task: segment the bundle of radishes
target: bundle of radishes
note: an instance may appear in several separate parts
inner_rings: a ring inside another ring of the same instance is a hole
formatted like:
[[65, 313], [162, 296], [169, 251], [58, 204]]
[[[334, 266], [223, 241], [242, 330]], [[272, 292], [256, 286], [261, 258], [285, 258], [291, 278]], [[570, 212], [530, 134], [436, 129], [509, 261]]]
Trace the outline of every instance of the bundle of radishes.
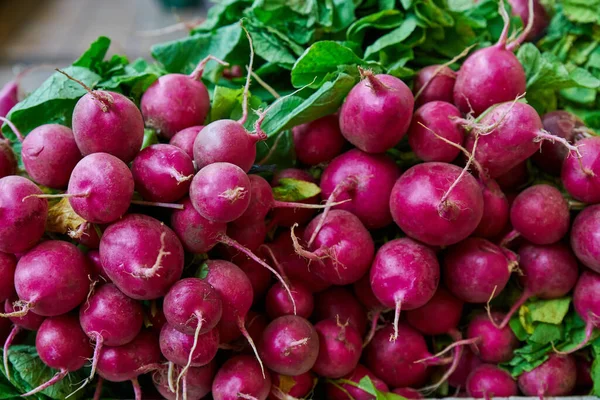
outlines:
[[[361, 79], [348, 94], [339, 112], [293, 128], [297, 168], [254, 168], [257, 147], [268, 137], [261, 127], [270, 109], [261, 111], [252, 131], [247, 131], [252, 55], [239, 120], [220, 119], [203, 126], [212, 105], [201, 77], [208, 62], [226, 63], [213, 57], [203, 60], [191, 75], [164, 74], [144, 92], [139, 106], [118, 92], [91, 89], [65, 73], [88, 91], [75, 105], [70, 128], [56, 124], [40, 125], [24, 137], [10, 120], [3, 118], [21, 142], [22, 172], [10, 144], [0, 143], [0, 298], [5, 304], [0, 325], [13, 324], [4, 344], [2, 373], [11, 381], [11, 344], [26, 331], [34, 331], [37, 355], [56, 374], [22, 396], [44, 393], [82, 368], [86, 380], [70, 382], [73, 397], [92, 392], [100, 400], [104, 389], [122, 399], [131, 395], [127, 388], [111, 389], [111, 382], [131, 381], [136, 399], [163, 396], [169, 399], [260, 399], [387, 399], [428, 397], [440, 388], [473, 397], [562, 396], [590, 390], [588, 345], [599, 336], [593, 329], [600, 324], [600, 204], [600, 139], [572, 114], [560, 110], [541, 116], [521, 98], [525, 91], [525, 71], [513, 52], [530, 34], [533, 19], [516, 39], [509, 41], [507, 14], [499, 42], [471, 53], [456, 73], [442, 64], [420, 69], [411, 89], [400, 79], [359, 67]], [[573, 308], [587, 327], [571, 346], [553, 346], [538, 357], [544, 360], [514, 375], [507, 367], [526, 346], [518, 326], [532, 326], [530, 299], [561, 299], [572, 294]], [[532, 162], [549, 176], [559, 174], [563, 187], [527, 183], [526, 162]], [[406, 141], [420, 162], [402, 172], [391, 149]], [[145, 126], [155, 129], [163, 142], [142, 148]], [[499, 304], [496, 300], [507, 294], [512, 275], [522, 292]], [[55, 225], [69, 228], [56, 232]]]

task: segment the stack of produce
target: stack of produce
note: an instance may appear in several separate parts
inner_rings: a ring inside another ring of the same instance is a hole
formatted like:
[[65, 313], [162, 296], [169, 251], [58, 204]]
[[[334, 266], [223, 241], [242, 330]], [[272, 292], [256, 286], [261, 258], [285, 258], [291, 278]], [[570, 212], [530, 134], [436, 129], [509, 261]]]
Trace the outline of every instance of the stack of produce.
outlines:
[[296, 2], [229, 0], [214, 6], [203, 23], [186, 38], [152, 47], [157, 65], [116, 55], [105, 61], [110, 41], [102, 36], [71, 66], [56, 71], [43, 85], [18, 103], [18, 78], [0, 93], [3, 140], [0, 147], [0, 298], [4, 303], [0, 331], [4, 342], [0, 397], [52, 398], [283, 399], [408, 399], [454, 395], [487, 397], [600, 394], [600, 295], [600, 140], [593, 129], [599, 129], [600, 47], [592, 37], [600, 22], [598, 11], [569, 0], [543, 6], [536, 1], [412, 1]]

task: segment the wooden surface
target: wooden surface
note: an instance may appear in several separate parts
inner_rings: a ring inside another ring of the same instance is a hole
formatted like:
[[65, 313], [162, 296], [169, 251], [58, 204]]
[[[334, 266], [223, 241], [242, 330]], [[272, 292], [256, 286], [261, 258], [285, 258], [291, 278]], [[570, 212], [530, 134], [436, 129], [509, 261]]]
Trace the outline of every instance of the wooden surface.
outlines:
[[84, 51], [92, 41], [102, 34], [112, 39], [111, 53], [125, 53], [132, 59], [139, 57], [149, 58], [149, 49], [152, 44], [186, 36], [185, 30], [157, 37], [141, 36], [139, 32], [157, 29], [177, 23], [181, 20], [186, 21], [202, 17], [205, 13], [204, 7], [173, 10], [164, 8], [159, 0], [0, 0], [0, 86], [13, 76], [14, 71], [25, 65], [46, 63], [58, 66], [68, 65]]

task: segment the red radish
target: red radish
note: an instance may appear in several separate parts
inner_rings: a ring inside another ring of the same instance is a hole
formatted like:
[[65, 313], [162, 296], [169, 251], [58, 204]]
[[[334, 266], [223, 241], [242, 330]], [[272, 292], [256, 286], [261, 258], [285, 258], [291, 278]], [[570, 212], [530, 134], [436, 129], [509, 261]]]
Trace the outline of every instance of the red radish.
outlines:
[[462, 313], [464, 303], [460, 300], [452, 295], [448, 290], [440, 286], [432, 297], [425, 305], [413, 310], [407, 311], [405, 315], [408, 323], [425, 335], [429, 335], [433, 336], [438, 335], [447, 334], [453, 331], [457, 331], [458, 326]]
[[393, 393], [401, 396], [407, 399], [408, 400], [418, 400], [423, 399], [423, 395], [418, 391], [414, 389], [407, 387], [403, 387], [405, 388], [397, 388], [391, 391]]
[[426, 103], [436, 101], [443, 101], [449, 103], [453, 103], [453, 91], [456, 79], [456, 73], [447, 66], [439, 65], [430, 65], [419, 70], [413, 80], [413, 91], [415, 95], [415, 106], [420, 107]]
[[[267, 227], [264, 220], [260, 220], [249, 224], [239, 225], [235, 223], [231, 223], [227, 225], [226, 234], [229, 238], [238, 243], [252, 252], [256, 252], [265, 241], [267, 237]], [[248, 260], [244, 253], [233, 247], [224, 244], [218, 245], [218, 250], [222, 257], [221, 258], [229, 259], [233, 262], [241, 262], [245, 259]]]
[[140, 300], [150, 300], [164, 296], [168, 290], [181, 276], [184, 264], [184, 254], [182, 245], [173, 231], [157, 220], [148, 216], [139, 214], [130, 214], [109, 226], [103, 234], [100, 245], [100, 251], [101, 261], [106, 273], [114, 284], [129, 297]]
[[198, 335], [189, 335], [180, 332], [168, 323], [162, 327], [160, 334], [160, 344], [161, 352], [166, 359], [180, 366], [184, 367], [181, 372], [181, 377], [185, 376], [189, 367], [197, 367], [205, 365], [213, 360], [218, 350], [219, 340], [219, 333], [218, 329], [213, 329], [205, 333]]
[[336, 322], [338, 318], [343, 323], [348, 322], [350, 326], [356, 329], [358, 333], [362, 335], [365, 331], [367, 326], [366, 310], [357, 300], [355, 296], [346, 288], [333, 286], [316, 295], [315, 300], [315, 309], [313, 313], [313, 318], [316, 322], [328, 319]]
[[586, 208], [578, 214], [573, 223], [571, 229], [570, 240], [571, 248], [579, 260], [587, 267], [600, 274], [600, 205], [593, 205]]
[[261, 376], [261, 367], [257, 361], [250, 356], [242, 355], [228, 359], [221, 367], [218, 371], [213, 381], [212, 388], [212, 393], [214, 400], [236, 400], [241, 398], [246, 399], [266, 400], [268, 396], [271, 388], [271, 380], [269, 374]]
[[15, 292], [14, 277], [15, 272], [17, 263], [17, 259], [14, 255], [0, 252], [0, 302], [5, 300], [13, 296]]
[[465, 346], [463, 350], [460, 360], [457, 367], [453, 373], [448, 377], [448, 381], [449, 385], [455, 388], [462, 388], [466, 387], [466, 383], [469, 375], [474, 370], [482, 364], [482, 362], [473, 352], [469, 346]]
[[27, 172], [32, 179], [39, 184], [49, 187], [59, 189], [67, 187], [72, 172], [75, 167], [82, 157], [81, 153], [75, 141], [73, 132], [70, 128], [56, 124], [46, 124], [33, 129], [23, 140], [21, 153], [24, 166]]
[[172, 145], [160, 144], [155, 144], [144, 149], [137, 155], [132, 164], [131, 172], [134, 180], [136, 189], [144, 199], [155, 202], [164, 202], [168, 203], [176, 201], [187, 195], [195, 171], [192, 159], [181, 149]]
[[[241, 259], [236, 261], [238, 266], [246, 275], [250, 281], [253, 289], [254, 301], [255, 302], [259, 301], [264, 298], [266, 293], [272, 285], [272, 277], [271, 272], [260, 264], [256, 263], [254, 260], [244, 257]], [[285, 298], [281, 297], [277, 298], [281, 300], [282, 304], [290, 305], [289, 298], [286, 291]], [[283, 288], [281, 285], [277, 288]], [[279, 291], [277, 291], [278, 295]]]
[[346, 400], [350, 398], [356, 400], [374, 400], [374, 397], [370, 394], [352, 384], [346, 383], [344, 381], [350, 381], [357, 385], [359, 384], [360, 380], [366, 376], [370, 378], [374, 386], [377, 390], [385, 393], [389, 391], [388, 386], [365, 367], [361, 364], [358, 364], [356, 368], [348, 374], [341, 378], [339, 382], [332, 381], [326, 383], [326, 387], [327, 399], [332, 400]]
[[476, 398], [509, 397], [518, 395], [518, 391], [517, 384], [510, 374], [506, 371], [491, 364], [483, 364], [476, 369], [470, 374], [466, 384], [466, 389], [469, 396]]
[[7, 253], [17, 253], [24, 252], [34, 246], [44, 234], [46, 218], [48, 213], [48, 203], [46, 199], [36, 198], [43, 193], [35, 184], [25, 178], [18, 176], [8, 176], [0, 179], [0, 251]]
[[476, 343], [480, 359], [485, 362], [492, 363], [500, 363], [510, 361], [514, 356], [513, 352], [518, 347], [519, 342], [509, 326], [498, 328], [496, 323], [503, 319], [504, 315], [500, 313], [491, 313], [491, 321], [486, 314], [478, 314], [470, 323], [467, 330], [467, 337], [470, 339], [480, 338]]
[[98, 250], [91, 250], [87, 252], [87, 257], [90, 262], [88, 264], [92, 272], [92, 276], [95, 278], [99, 278], [105, 282], [110, 282], [110, 279], [104, 270], [100, 259], [100, 255]]
[[416, 165], [405, 172], [398, 180], [394, 186], [390, 199], [390, 209], [395, 222], [405, 233], [415, 239], [430, 245], [445, 246], [459, 242], [469, 236], [477, 227], [483, 215], [483, 199], [482, 192], [475, 178], [464, 170], [454, 165], [444, 163], [430, 162]]
[[345, 143], [345, 140], [340, 131], [338, 119], [337, 115], [329, 115], [307, 123], [294, 127], [293, 132], [294, 147], [297, 158], [301, 163], [311, 166], [328, 162], [341, 153]]
[[363, 348], [371, 341], [377, 329], [379, 320], [382, 312], [385, 311], [385, 308], [378, 299], [373, 292], [370, 281], [370, 274], [365, 274], [361, 279], [353, 284], [353, 288], [354, 294], [361, 304], [367, 308], [367, 316], [371, 321], [369, 330], [363, 344]]
[[[16, 174], [18, 165], [17, 164], [17, 160], [10, 141], [4, 137], [0, 129], [0, 178]], [[0, 114], [0, 128], [1, 128], [3, 122], [7, 124], [21, 143], [25, 140], [20, 132], [11, 121]], [[2, 105], [2, 98], [0, 98], [0, 112]]]
[[533, 20], [533, 13], [529, 13], [530, 19], [525, 30], [513, 41], [507, 44], [510, 25], [510, 21], [503, 2], [499, 2], [499, 11], [504, 21], [504, 26], [501, 36], [495, 45], [478, 50], [470, 55], [462, 65], [458, 73], [454, 87], [454, 104], [465, 114], [471, 112], [478, 116], [492, 105], [512, 100], [526, 92], [526, 76], [523, 67], [513, 52], [526, 38], [530, 33]]
[[13, 304], [17, 310], [11, 313], [2, 315], [8, 317], [21, 317], [32, 311], [39, 315], [46, 316], [57, 316], [71, 311], [84, 301], [89, 290], [89, 271], [87, 261], [84, 254], [73, 244], [62, 241], [53, 240], [43, 242], [29, 251], [19, 259], [14, 275], [15, 288], [20, 301]]
[[69, 372], [75, 371], [83, 367], [87, 360], [92, 354], [92, 350], [88, 338], [82, 330], [76, 317], [70, 314], [66, 314], [45, 319], [39, 328], [36, 337], [36, 350], [41, 360], [49, 367], [58, 370], [55, 376], [48, 381], [41, 385], [22, 395], [22, 397], [26, 397], [31, 396], [55, 384], [65, 378]]
[[529, 168], [526, 160], [519, 163], [501, 175], [495, 178], [496, 184], [497, 182], [502, 190], [506, 192], [515, 191], [526, 185], [530, 178], [529, 175]]
[[267, 318], [264, 314], [260, 314], [254, 311], [250, 310], [247, 315], [245, 321], [245, 326], [250, 336], [256, 344], [262, 339], [262, 335], [267, 326], [269, 322]]
[[92, 363], [92, 368], [89, 379], [94, 377], [99, 359], [99, 355], [103, 346], [120, 346], [130, 342], [140, 333], [143, 323], [143, 312], [140, 303], [126, 296], [114, 284], [104, 284], [97, 289], [88, 298], [85, 305], [79, 309], [79, 320], [81, 327], [87, 336], [96, 343]]
[[[534, 154], [540, 147], [540, 141], [544, 140], [560, 142], [567, 149], [579, 152], [578, 147], [571, 144], [565, 139], [551, 134], [544, 130], [541, 119], [533, 107], [525, 103], [514, 101], [495, 105], [481, 117], [478, 123], [473, 124], [469, 122], [464, 123], [469, 132], [465, 144], [466, 149], [471, 153], [492, 179], [504, 174]], [[505, 150], [511, 148], [510, 152]]]
[[[586, 136], [587, 129], [582, 121], [576, 116], [568, 111], [560, 110], [556, 110], [543, 115], [542, 122], [544, 129], [553, 135], [561, 137], [572, 143]], [[563, 163], [569, 154], [568, 150], [560, 144], [546, 141], [541, 144], [540, 151], [535, 153], [531, 158], [536, 165], [545, 172], [549, 173], [553, 175], [560, 176]]]
[[79, 227], [76, 231], [69, 232], [69, 236], [80, 244], [91, 250], [98, 250], [100, 242], [100, 238], [99, 233], [101, 236], [103, 227], [86, 222]]
[[526, 38], [527, 41], [532, 41], [540, 37], [547, 27], [550, 19], [543, 5], [537, 0], [533, 0], [533, 9], [530, 10], [529, 5], [529, 1], [525, 0], [507, 0], [511, 6], [513, 15], [519, 16], [524, 25], [528, 24], [530, 19], [530, 15], [532, 15], [532, 26], [530, 31]]
[[469, 238], [451, 247], [443, 257], [443, 274], [446, 287], [458, 298], [469, 303], [485, 303], [502, 291], [510, 279], [510, 274], [517, 264], [517, 260], [513, 253], [481, 238]]
[[206, 64], [212, 60], [224, 65], [228, 64], [212, 56], [208, 56], [200, 62], [190, 75], [178, 74], [169, 74], [162, 76], [147, 89], [141, 99], [141, 111], [147, 125], [156, 130], [163, 138], [170, 139], [178, 132], [186, 128], [203, 124], [208, 114], [210, 107], [210, 102], [208, 90], [201, 80]]
[[[275, 208], [272, 213], [273, 221], [277, 223], [277, 225], [285, 227], [290, 227], [297, 223], [300, 225], [304, 225], [311, 220], [315, 212], [315, 209], [297, 208], [292, 209], [286, 208]], [[303, 170], [294, 168], [290, 168], [279, 171], [275, 174], [271, 183], [272, 187], [280, 186], [280, 179], [292, 179], [314, 183], [317, 183], [315, 179], [307, 172]], [[317, 204], [320, 199], [320, 195], [316, 195], [307, 199], [300, 201], [300, 203], [311, 204]]]
[[236, 165], [222, 162], [219, 162], [208, 165], [200, 170], [195, 176], [192, 181], [190, 189], [190, 198], [195, 209], [205, 218], [215, 222], [227, 223], [233, 221], [242, 216], [248, 207], [251, 199], [251, 184], [249, 179], [245, 172]]
[[395, 146], [407, 132], [410, 122], [414, 105], [414, 98], [408, 86], [398, 78], [386, 74], [375, 75], [370, 71], [360, 70], [363, 79], [348, 94], [340, 110], [339, 115], [341, 133], [348, 141], [361, 150], [370, 153], [381, 153]]
[[[205, 397], [211, 390], [212, 381], [216, 371], [216, 365], [214, 361], [202, 367], [190, 367], [187, 372], [186, 377], [186, 389], [180, 388], [177, 394], [169, 388], [168, 367], [162, 367], [153, 373], [153, 382], [156, 388], [162, 396], [169, 400], [175, 400], [181, 398], [189, 400], [199, 400]], [[177, 376], [181, 373], [181, 368], [175, 365], [172, 372]]]
[[[6, 376], [10, 381], [10, 372], [8, 358], [9, 348], [16, 337], [22, 330], [37, 331], [46, 317], [42, 317], [32, 312], [20, 317], [11, 317], [8, 319], [0, 318], [0, 324], [6, 321], [12, 322], [13, 325], [11, 330], [4, 343], [3, 350], [3, 359], [4, 371], [6, 371]], [[10, 314], [16, 311], [13, 304], [18, 300], [13, 298], [11, 299], [7, 299], [4, 303], [4, 311], [6, 314]]]
[[519, 278], [521, 285], [524, 289], [523, 293], [513, 306], [500, 325], [502, 328], [509, 323], [512, 316], [529, 298], [534, 297], [545, 299], [553, 299], [562, 297], [569, 293], [576, 283], [579, 276], [579, 270], [577, 261], [569, 247], [561, 243], [557, 243], [550, 245], [543, 245], [525, 244], [518, 250], [520, 271]]
[[158, 336], [163, 326], [167, 323], [166, 318], [162, 309], [157, 306], [156, 301], [152, 301], [149, 308], [144, 315], [147, 317], [147, 324], [153, 333], [154, 333]]
[[312, 371], [323, 377], [330, 378], [340, 378], [355, 369], [361, 356], [362, 348], [362, 340], [358, 332], [347, 321], [343, 323], [338, 317], [337, 321], [331, 320], [324, 320], [317, 323], [314, 327], [318, 334], [318, 342], [319, 346], [318, 355]]
[[512, 226], [516, 232], [532, 243], [541, 245], [554, 243], [561, 239], [569, 230], [570, 222], [569, 206], [559, 190], [552, 186], [544, 184], [538, 184], [530, 187], [521, 192], [515, 199], [512, 204], [510, 212], [510, 218]]
[[105, 153], [94, 153], [83, 158], [74, 168], [70, 178], [66, 195], [74, 211], [85, 220], [92, 223], [104, 224], [112, 222], [121, 217], [128, 209], [133, 195], [134, 185], [132, 174], [125, 163], [112, 155]]
[[410, 310], [421, 307], [427, 303], [434, 295], [438, 286], [440, 275], [439, 265], [434, 252], [429, 248], [417, 242], [407, 238], [391, 240], [383, 245], [377, 252], [370, 271], [370, 281], [373, 292], [379, 301], [385, 306], [395, 310], [394, 326], [394, 333], [390, 338], [391, 342], [398, 338], [398, 323], [401, 309]]
[[423, 105], [415, 111], [408, 133], [408, 140], [411, 148], [417, 157], [424, 161], [451, 162], [459, 155], [460, 149], [442, 141], [436, 135], [440, 136], [460, 146], [464, 139], [464, 135], [460, 127], [453, 119], [459, 119], [461, 115], [460, 111], [452, 104], [442, 101], [430, 101]]
[[480, 183], [482, 190], [484, 206], [483, 207], [483, 215], [479, 224], [474, 232], [474, 235], [485, 238], [493, 238], [499, 235], [507, 225], [509, 218], [509, 206], [507, 198], [495, 180], [487, 179], [482, 182], [480, 178]]
[[95, 153], [107, 153], [120, 159], [126, 163], [132, 161], [141, 148], [144, 135], [144, 122], [142, 114], [135, 104], [127, 97], [119, 93], [108, 91], [94, 90], [59, 69], [56, 70], [80, 85], [89, 92], [79, 99], [73, 111], [72, 124], [75, 141], [81, 153], [85, 156]]
[[547, 361], [530, 371], [526, 371], [521, 374], [518, 379], [518, 385], [520, 390], [527, 396], [539, 396], [540, 398], [554, 396], [569, 396], [573, 391], [576, 384], [576, 365], [574, 357], [569, 355], [562, 355], [550, 354]]
[[[392, 222], [392, 218], [389, 208], [389, 198], [394, 184], [400, 175], [400, 170], [392, 159], [386, 155], [374, 155], [365, 153], [357, 149], [352, 149], [334, 159], [323, 172], [320, 183], [323, 197], [328, 199], [328, 205], [335, 201], [351, 200], [335, 206], [334, 208], [348, 211], [357, 216], [367, 229], [375, 229], [384, 227]], [[327, 209], [320, 218], [325, 219], [327, 215]], [[320, 231], [317, 227], [316, 232]]]
[[289, 400], [306, 398], [313, 389], [316, 383], [316, 379], [312, 373], [310, 372], [294, 376], [286, 376], [271, 372], [272, 385], [271, 392], [269, 396], [269, 400]]
[[565, 188], [572, 197], [586, 203], [595, 203], [600, 202], [600, 159], [598, 155], [600, 151], [600, 138], [596, 137], [591, 137], [577, 141], [577, 148], [581, 156], [580, 157], [572, 152], [565, 159], [562, 166], [561, 179]]
[[185, 278], [175, 283], [164, 298], [163, 305], [163, 311], [168, 322], [173, 328], [187, 335], [204, 334], [216, 327], [222, 316], [222, 303], [219, 294], [210, 284], [203, 280], [196, 278]]
[[13, 79], [5, 84], [0, 90], [0, 117], [5, 117], [9, 112], [19, 101], [19, 81], [22, 75], [20, 74]]
[[[295, 303], [293, 304], [290, 300], [289, 296], [285, 287], [279, 282], [272, 285], [266, 295], [265, 302], [266, 312], [271, 319], [286, 315], [290, 315], [294, 314], [294, 304], [296, 307], [296, 315], [306, 318], [309, 318], [313, 312], [314, 304], [313, 294], [302, 283], [291, 281], [288, 285]], [[264, 271], [265, 268], [260, 269]]]
[[178, 132], [170, 139], [169, 144], [180, 148], [193, 160], [194, 157], [193, 152], [193, 148], [194, 142], [200, 131], [204, 128], [203, 124], [186, 128]]
[[576, 388], [579, 390], [590, 390], [593, 385], [593, 379], [591, 375], [591, 371], [593, 363], [593, 360], [588, 359], [585, 355], [581, 356], [575, 355], [576, 365], [576, 373], [577, 377], [576, 382]]
[[234, 264], [230, 262], [222, 260], [210, 260], [205, 262], [208, 267], [208, 273], [206, 280], [219, 294], [222, 300], [223, 314], [218, 328], [221, 335], [221, 342], [228, 343], [237, 338], [240, 332], [247, 339], [255, 354], [262, 370], [263, 367], [254, 342], [248, 333], [245, 327], [245, 318], [252, 304], [253, 296], [251, 283], [241, 269]]
[[286, 315], [274, 319], [266, 328], [259, 343], [259, 352], [266, 366], [271, 370], [277, 373], [287, 375], [299, 375], [307, 372], [312, 369], [316, 362], [319, 351], [319, 337], [316, 330], [311, 323], [302, 317], [291, 315]]
[[319, 205], [294, 202], [287, 202], [275, 200], [273, 194], [272, 188], [265, 179], [257, 175], [249, 175], [250, 187], [250, 191], [248, 195], [250, 199], [248, 206], [242, 215], [234, 220], [233, 224], [242, 226], [259, 222], [263, 223], [270, 210], [274, 208], [290, 208], [295, 209], [306, 208], [313, 209], [324, 208], [324, 206]]
[[573, 348], [566, 353], [572, 353], [586, 346], [591, 339], [595, 327], [600, 326], [600, 300], [597, 295], [597, 290], [600, 290], [600, 275], [586, 269], [580, 276], [575, 287], [573, 294], [573, 304], [576, 312], [586, 323], [585, 337], [583, 341], [574, 348]]
[[375, 375], [391, 387], [417, 387], [423, 384], [428, 376], [426, 363], [415, 362], [429, 356], [429, 354], [425, 340], [421, 334], [406, 324], [399, 324], [398, 329], [398, 338], [394, 341], [389, 340], [390, 336], [394, 334], [395, 328], [390, 323], [376, 332], [372, 340], [365, 349], [365, 364]]
[[[314, 262], [312, 266], [314, 272], [327, 282], [338, 285], [350, 284], [360, 279], [368, 269], [372, 260], [374, 252], [374, 244], [369, 232], [355, 215], [345, 210], [331, 210], [322, 224], [320, 216], [315, 217], [308, 225], [304, 234], [305, 242], [309, 242], [314, 232], [318, 232], [313, 242], [309, 244], [307, 250], [303, 249], [292, 231], [292, 237], [294, 241], [294, 246], [298, 254]], [[321, 223], [322, 227], [318, 229]]]

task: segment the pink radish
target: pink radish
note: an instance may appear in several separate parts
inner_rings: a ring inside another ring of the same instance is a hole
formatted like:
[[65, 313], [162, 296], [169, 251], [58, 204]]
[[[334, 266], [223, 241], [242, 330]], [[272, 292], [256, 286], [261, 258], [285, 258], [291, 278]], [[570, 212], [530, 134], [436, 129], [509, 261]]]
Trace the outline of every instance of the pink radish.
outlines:
[[436, 101], [443, 101], [449, 103], [453, 103], [453, 91], [456, 79], [456, 73], [447, 66], [437, 65], [430, 65], [419, 70], [415, 76], [413, 82], [413, 91], [415, 95], [415, 106], [420, 107], [426, 103]]
[[167, 360], [183, 367], [180, 378], [184, 377], [190, 367], [197, 367], [206, 365], [213, 360], [218, 350], [219, 342], [219, 331], [215, 328], [199, 335], [189, 335], [180, 332], [168, 323], [162, 327], [160, 334], [160, 344], [161, 352]]
[[550, 354], [547, 361], [530, 371], [526, 371], [518, 377], [518, 385], [521, 391], [527, 396], [539, 396], [540, 398], [554, 396], [567, 396], [572, 393], [576, 383], [576, 366], [574, 357], [569, 355], [562, 355]]
[[491, 321], [486, 314], [478, 314], [470, 323], [467, 330], [467, 338], [472, 339], [480, 338], [476, 343], [480, 359], [485, 362], [494, 363], [508, 362], [514, 357], [514, 350], [518, 347], [519, 342], [510, 327], [497, 328], [497, 323], [503, 319], [504, 315], [500, 313], [491, 313]]
[[595, 203], [600, 202], [600, 159], [598, 155], [600, 151], [600, 138], [596, 137], [590, 137], [577, 141], [578, 149], [580, 156], [572, 152], [565, 159], [562, 166], [561, 179], [565, 188], [572, 197], [586, 203]]
[[214, 400], [226, 400], [247, 399], [266, 400], [271, 388], [271, 380], [269, 374], [261, 376], [261, 367], [257, 361], [250, 356], [241, 355], [228, 359], [221, 367], [218, 371], [213, 381], [212, 388], [212, 392]]
[[518, 391], [517, 384], [510, 374], [506, 371], [491, 364], [483, 364], [476, 369], [470, 374], [466, 384], [466, 388], [468, 395], [477, 398], [507, 397], [518, 396]]
[[203, 124], [186, 128], [178, 132], [170, 139], [169, 144], [180, 148], [193, 160], [194, 157], [193, 152], [193, 148], [194, 142], [200, 131], [204, 128]]
[[533, 41], [538, 38], [545, 30], [549, 24], [549, 17], [544, 7], [541, 2], [537, 0], [533, 0], [533, 8], [531, 9], [527, 0], [507, 0], [511, 6], [513, 15], [519, 16], [524, 25], [528, 24], [530, 19], [531, 14], [533, 20], [531, 29], [529, 33], [526, 37], [526, 40]]
[[[186, 379], [186, 388], [184, 392], [183, 386], [177, 393], [169, 388], [169, 373], [167, 367], [162, 367], [153, 373], [153, 382], [156, 388], [162, 396], [169, 400], [175, 400], [181, 398], [189, 400], [199, 400], [205, 397], [211, 391], [212, 381], [216, 371], [216, 364], [214, 361], [202, 367], [190, 367], [187, 372]], [[172, 373], [177, 376], [181, 373], [181, 367], [174, 365]]]
[[349, 373], [356, 368], [362, 352], [362, 340], [358, 332], [348, 322], [344, 322], [337, 318], [337, 320], [324, 320], [317, 323], [314, 328], [318, 334], [318, 345], [319, 343], [318, 355], [314, 364], [313, 371], [322, 377], [331, 378], [340, 378]]
[[[311, 220], [315, 212], [315, 209], [305, 208], [296, 208], [292, 209], [286, 208], [275, 208], [272, 214], [273, 220], [277, 225], [285, 227], [290, 227], [297, 223], [300, 225], [304, 225]], [[307, 172], [303, 170], [294, 168], [290, 168], [279, 171], [275, 174], [271, 183], [272, 187], [280, 186], [280, 179], [294, 179], [313, 183], [317, 183], [315, 179]], [[320, 195], [316, 195], [307, 199], [300, 201], [300, 203], [311, 204], [317, 204], [320, 199]]]
[[361, 379], [368, 376], [376, 389], [384, 393], [388, 392], [389, 388], [383, 381], [378, 378], [362, 364], [358, 364], [354, 370], [340, 379], [339, 383], [334, 381], [328, 382], [326, 384], [327, 399], [332, 400], [346, 400], [350, 398], [356, 400], [370, 400], [374, 399], [372, 395], [357, 387], [352, 384], [344, 382], [347, 381], [354, 382], [354, 384], [358, 385]]
[[356, 329], [358, 333], [362, 335], [365, 331], [367, 326], [366, 310], [357, 300], [355, 296], [346, 288], [337, 286], [333, 286], [316, 295], [315, 300], [315, 309], [312, 316], [315, 321], [320, 321], [328, 319], [335, 321], [339, 318], [342, 323], [348, 322], [350, 326]]
[[291, 400], [295, 398], [299, 399], [304, 398], [313, 390], [317, 380], [315, 376], [310, 372], [293, 376], [286, 376], [271, 372], [272, 386], [269, 400], [281, 400], [286, 399]]
[[4, 253], [0, 252], [0, 302], [5, 300], [13, 296], [15, 292], [14, 279], [15, 270], [16, 270], [17, 261], [16, 257], [12, 254]]
[[484, 204], [483, 209], [483, 214], [481, 220], [474, 233], [475, 236], [486, 238], [493, 238], [500, 234], [507, 225], [509, 218], [509, 206], [507, 198], [495, 180], [489, 179], [482, 181], [480, 177], [480, 185], [482, 189], [483, 199]]
[[341, 153], [346, 142], [340, 131], [338, 119], [337, 115], [329, 115], [308, 123], [294, 127], [293, 130], [294, 148], [298, 159], [301, 163], [311, 166], [328, 162]]
[[600, 274], [600, 205], [593, 205], [586, 208], [578, 214], [573, 223], [571, 228], [570, 243], [573, 251], [579, 260], [587, 267]]

